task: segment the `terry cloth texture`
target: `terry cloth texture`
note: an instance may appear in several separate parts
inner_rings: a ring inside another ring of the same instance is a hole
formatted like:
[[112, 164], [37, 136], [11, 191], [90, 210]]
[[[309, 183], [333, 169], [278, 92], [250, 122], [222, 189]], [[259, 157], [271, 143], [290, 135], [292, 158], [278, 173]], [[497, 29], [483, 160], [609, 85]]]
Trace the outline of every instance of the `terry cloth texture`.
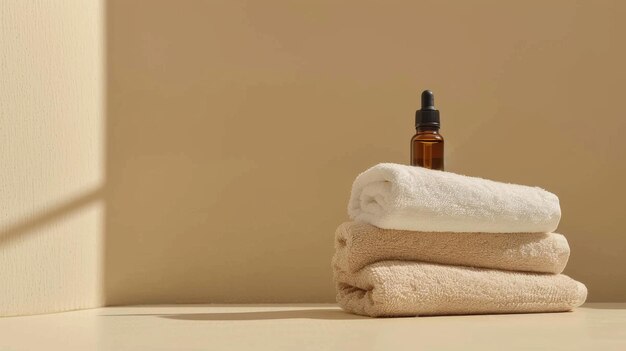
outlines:
[[569, 311], [583, 303], [588, 292], [584, 285], [564, 275], [555, 275], [535, 273], [525, 273], [466, 267], [438, 265], [430, 263], [395, 261], [382, 261], [365, 267], [354, 273], [348, 273], [335, 266], [335, 279], [337, 283], [337, 301], [343, 309], [356, 314], [375, 317], [502, 313], [552, 312]]
[[502, 183], [490, 180], [423, 168], [389, 163], [381, 163], [361, 173], [354, 181], [348, 207], [348, 212], [351, 219], [372, 224], [380, 228], [432, 232], [482, 232], [495, 233], [552, 232], [557, 228], [561, 214], [558, 197], [553, 194], [538, 187]]
[[335, 251], [334, 264], [344, 267], [345, 271], [354, 272], [370, 264], [386, 260], [419, 261], [452, 265], [480, 267], [516, 271], [522, 271], [558, 274], [562, 272], [568, 261], [570, 250], [567, 240], [563, 235], [554, 233], [522, 233], [515, 235], [496, 233], [464, 233], [403, 231], [390, 229], [382, 229], [366, 223], [346, 222], [338, 227], [335, 234]]

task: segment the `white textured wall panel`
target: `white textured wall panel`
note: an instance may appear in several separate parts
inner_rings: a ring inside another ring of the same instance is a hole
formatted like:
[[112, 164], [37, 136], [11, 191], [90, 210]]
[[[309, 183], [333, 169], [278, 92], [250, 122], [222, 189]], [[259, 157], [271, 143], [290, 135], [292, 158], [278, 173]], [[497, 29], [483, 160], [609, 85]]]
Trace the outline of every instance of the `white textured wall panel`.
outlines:
[[64, 0], [50, 1], [15, 0], [0, 2], [0, 316], [51, 312], [97, 306], [102, 303], [102, 255], [104, 204], [102, 197], [104, 184], [104, 54], [103, 9], [100, 0]]

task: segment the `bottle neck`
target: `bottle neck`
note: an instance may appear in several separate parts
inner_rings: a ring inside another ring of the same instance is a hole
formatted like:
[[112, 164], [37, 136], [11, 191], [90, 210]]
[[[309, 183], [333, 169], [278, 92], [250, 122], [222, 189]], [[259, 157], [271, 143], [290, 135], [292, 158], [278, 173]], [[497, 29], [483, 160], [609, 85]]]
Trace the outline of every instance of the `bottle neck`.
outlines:
[[416, 128], [417, 133], [421, 133], [438, 134], [440, 127], [430, 126], [420, 126]]

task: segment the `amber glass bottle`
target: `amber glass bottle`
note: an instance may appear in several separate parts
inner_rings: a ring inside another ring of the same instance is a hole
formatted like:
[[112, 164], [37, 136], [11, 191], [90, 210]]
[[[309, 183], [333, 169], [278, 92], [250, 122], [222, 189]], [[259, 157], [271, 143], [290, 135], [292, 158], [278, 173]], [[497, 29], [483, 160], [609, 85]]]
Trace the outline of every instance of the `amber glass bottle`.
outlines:
[[411, 140], [411, 165], [423, 167], [438, 170], [444, 170], [444, 141], [443, 136], [439, 134], [440, 122], [439, 111], [434, 108], [434, 96], [431, 91], [425, 90], [421, 96], [421, 109], [416, 111], [415, 123], [416, 133]]

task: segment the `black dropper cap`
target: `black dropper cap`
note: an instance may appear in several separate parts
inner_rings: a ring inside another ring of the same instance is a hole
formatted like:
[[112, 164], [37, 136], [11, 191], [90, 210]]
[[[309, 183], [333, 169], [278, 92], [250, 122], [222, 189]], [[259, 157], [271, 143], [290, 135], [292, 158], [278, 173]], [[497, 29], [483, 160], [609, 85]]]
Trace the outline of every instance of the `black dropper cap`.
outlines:
[[439, 111], [435, 109], [434, 104], [434, 94], [429, 90], [424, 90], [421, 95], [421, 109], [416, 111], [415, 118], [415, 124], [416, 128], [421, 127], [431, 127], [440, 128], [440, 120]]

